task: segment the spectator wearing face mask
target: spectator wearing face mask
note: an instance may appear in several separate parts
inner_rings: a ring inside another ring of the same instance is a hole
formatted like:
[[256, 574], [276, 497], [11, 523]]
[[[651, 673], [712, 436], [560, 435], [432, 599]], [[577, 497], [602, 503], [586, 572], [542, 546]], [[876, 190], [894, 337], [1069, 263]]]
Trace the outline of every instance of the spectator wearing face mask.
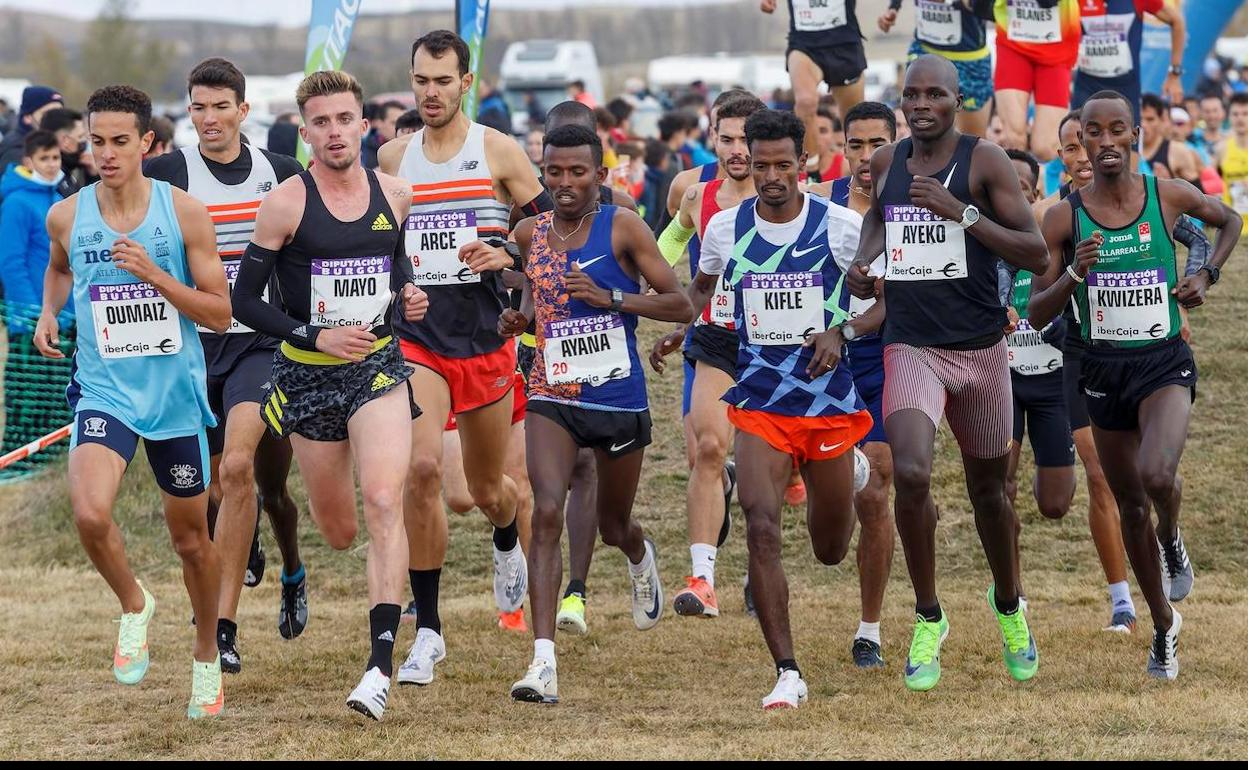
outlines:
[[60, 186], [60, 192], [66, 198], [97, 179], [92, 165], [86, 155], [87, 143], [87, 133], [82, 114], [75, 110], [61, 107], [49, 111], [41, 118], [40, 129], [51, 132], [56, 136], [61, 155], [62, 169], [66, 175]]
[[46, 86], [28, 86], [23, 92], [16, 125], [12, 131], [6, 132], [0, 143], [0, 176], [11, 166], [20, 163], [24, 152], [24, 140], [27, 134], [39, 128], [40, 120], [46, 112], [63, 106], [63, 97], [57, 90]]

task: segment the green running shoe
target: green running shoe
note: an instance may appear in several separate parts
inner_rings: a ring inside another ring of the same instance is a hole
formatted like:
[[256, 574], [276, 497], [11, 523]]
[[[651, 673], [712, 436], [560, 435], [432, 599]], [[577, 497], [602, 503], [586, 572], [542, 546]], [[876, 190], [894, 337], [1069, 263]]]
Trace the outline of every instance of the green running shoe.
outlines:
[[578, 635], [585, 635], [588, 630], [585, 616], [586, 608], [584, 598], [576, 594], [570, 594], [562, 599], [557, 616], [556, 623], [558, 630]]
[[144, 598], [144, 608], [139, 612], [122, 614], [114, 655], [113, 672], [118, 683], [128, 685], [137, 685], [146, 675], [149, 665], [149, 658], [147, 640], [147, 631], [157, 603], [140, 581], [139, 586]]
[[935, 687], [940, 678], [941, 672], [939, 655], [941, 646], [949, 634], [949, 623], [944, 613], [938, 622], [929, 622], [920, 615], [916, 616], [916, 621], [912, 641], [905, 668], [905, 683], [907, 688], [913, 691], [927, 691]]
[[987, 600], [999, 623], [1004, 642], [1003, 649], [1004, 662], [1008, 672], [1016, 681], [1026, 681], [1035, 676], [1038, 666], [1038, 653], [1034, 638], [1029, 630], [1021, 603], [1017, 611], [1009, 615], [1003, 615], [998, 611], [995, 601], [995, 586], [990, 586], [987, 593]]

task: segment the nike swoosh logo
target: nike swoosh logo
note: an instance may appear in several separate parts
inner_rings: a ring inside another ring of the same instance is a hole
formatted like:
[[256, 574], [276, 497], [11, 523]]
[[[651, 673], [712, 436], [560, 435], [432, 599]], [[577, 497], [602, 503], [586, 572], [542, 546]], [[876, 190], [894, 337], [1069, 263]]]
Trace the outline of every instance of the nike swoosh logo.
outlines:
[[949, 173], [943, 183], [944, 187], [948, 188], [953, 174], [957, 167], [957, 163], [955, 163], [951, 168]]
[[636, 439], [634, 439], [619, 445], [612, 444], [609, 451], [612, 452], [617, 452], [635, 442]]
[[606, 256], [605, 254], [597, 257], [588, 261], [582, 262], [577, 262], [576, 265], [577, 269], [582, 271], [589, 266], [605, 258]]
[[656, 591], [653, 610], [649, 610], [645, 613], [648, 618], [653, 620], [657, 618], [660, 612], [659, 598]]
[[911, 675], [915, 673], [919, 670], [919, 666], [912, 666], [908, 660], [905, 667], [905, 675]]
[[839, 442], [831, 446], [828, 446], [821, 443], [820, 446], [820, 452], [827, 452], [832, 451], [841, 446], [846, 442]]
[[817, 245], [808, 248], [799, 250], [795, 248], [792, 253], [792, 256], [796, 258], [804, 255], [821, 248], [821, 246]]

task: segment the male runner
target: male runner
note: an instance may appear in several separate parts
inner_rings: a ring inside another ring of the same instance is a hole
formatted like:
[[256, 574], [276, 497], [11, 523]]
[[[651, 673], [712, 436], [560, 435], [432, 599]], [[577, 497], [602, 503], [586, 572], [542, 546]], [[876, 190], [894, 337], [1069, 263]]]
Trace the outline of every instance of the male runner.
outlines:
[[[790, 16], [786, 61], [794, 96], [794, 110], [805, 126], [805, 152], [809, 155], [810, 171], [816, 173], [829, 159], [814, 157], [817, 152], [817, 110], [819, 101], [818, 86], [822, 82], [827, 84], [838, 105], [840, 114], [844, 116], [853, 105], [863, 100], [865, 85], [863, 77], [867, 64], [863, 39], [856, 15], [856, 0], [787, 0]], [[778, 0], [760, 0], [760, 10], [768, 14], [774, 13]]]
[[[379, 721], [384, 713], [392, 674], [394, 637], [400, 620], [403, 564], [408, 558], [401, 505], [411, 432], [407, 423], [418, 415], [408, 380], [411, 370], [403, 361], [390, 327], [394, 294], [400, 294], [403, 315], [411, 320], [423, 317], [429, 301], [414, 285], [400, 246], [401, 227], [409, 208], [410, 184], [361, 167], [359, 157], [368, 122], [362, 119], [363, 92], [355, 78], [341, 71], [321, 71], [304, 78], [295, 96], [303, 119], [300, 135], [312, 147], [311, 169], [279, 185], [262, 203], [234, 290], [236, 319], [257, 331], [282, 340], [261, 412], [274, 434], [289, 437], [305, 483], [313, 518], [332, 549], [345, 550], [354, 540], [358, 525], [353, 465], [359, 481], [369, 542], [367, 564], [371, 653], [362, 679], [346, 701], [350, 708]], [[265, 301], [262, 294], [275, 274], [282, 309]]]
[[1203, 143], [1210, 155], [1216, 156], [1221, 146], [1226, 140], [1226, 128], [1224, 124], [1227, 118], [1227, 112], [1226, 105], [1221, 95], [1216, 91], [1202, 94], [1198, 103], [1202, 128], [1201, 135]]
[[[278, 629], [283, 638], [294, 639], [307, 624], [306, 576], [298, 551], [297, 524], [298, 511], [285, 486], [291, 460], [290, 443], [267, 432], [259, 411], [278, 340], [256, 333], [235, 321], [224, 335], [200, 329], [201, 343], [205, 351], [209, 397], [218, 425], [208, 431], [213, 483], [219, 504], [213, 533], [223, 563], [217, 636], [223, 672], [239, 673], [242, 659], [237, 649], [237, 611], [251, 544], [258, 525], [257, 493], [272, 522], [284, 560]], [[216, 247], [231, 286], [236, 279], [245, 247], [250, 242], [260, 201], [280, 183], [303, 170], [296, 160], [242, 144], [240, 127], [249, 113], [243, 74], [230, 62], [215, 57], [199, 63], [188, 76], [189, 112], [200, 144], [163, 155], [146, 164], [145, 174], [185, 190], [209, 208], [216, 232]]]
[[[1086, 349], [1081, 384], [1086, 396], [1097, 449], [1121, 516], [1124, 543], [1142, 593], [1148, 604], [1155, 628], [1147, 669], [1150, 676], [1173, 681], [1178, 676], [1177, 644], [1183, 618], [1170, 604], [1184, 599], [1191, 590], [1193, 574], [1179, 528], [1181, 481], [1176, 473], [1186, 440], [1198, 372], [1189, 347], [1180, 335], [1179, 306], [1199, 307], [1236, 243], [1244, 222], [1227, 205], [1184, 182], [1140, 175], [1130, 168], [1130, 151], [1140, 137], [1127, 99], [1114, 91], [1095, 93], [1081, 110], [1082, 141], [1092, 162], [1093, 182], [1049, 209], [1043, 227], [1052, 263], [1034, 279], [1029, 313], [1038, 325], [1054, 318], [1074, 296]], [[1210, 260], [1196, 275], [1179, 278], [1171, 232], [1179, 215], [1186, 213], [1219, 230]], [[1149, 503], [1157, 509], [1158, 523], [1154, 530]]]
[[[916, 10], [915, 37], [907, 54], [910, 61], [924, 54], [935, 54], [950, 60], [958, 70], [960, 92], [964, 101], [957, 117], [957, 128], [964, 133], [985, 136], [992, 111], [993, 82], [991, 53], [986, 40], [985, 20], [977, 15], [975, 5], [984, 5], [984, 0], [915, 0]], [[887, 34], [896, 22], [904, 0], [890, 0], [888, 9], [878, 19], [878, 27]]]
[[650, 443], [651, 424], [643, 370], [636, 348], [635, 331], [638, 315], [670, 322], [689, 322], [692, 311], [671, 267], [664, 262], [651, 232], [637, 214], [599, 203], [597, 186], [607, 178], [598, 135], [582, 126], [567, 125], [548, 132], [544, 139], [544, 176], [554, 196], [555, 210], [523, 221], [515, 233], [525, 259], [526, 284], [521, 311], [506, 309], [498, 325], [500, 334], [514, 337], [536, 320], [537, 354], [531, 375], [526, 428], [530, 479], [534, 490], [535, 508], [531, 563], [530, 602], [535, 635], [534, 656], [526, 675], [510, 687], [515, 700], [552, 703], [558, 700], [554, 632], [562, 563], [560, 541], [564, 504], [579, 448], [594, 449], [598, 482], [598, 524], [604, 544], [617, 546], [629, 558], [634, 623], [642, 631], [653, 627], [662, 616], [663, 597], [655, 549], [631, 514], [646, 444]]
[[863, 299], [875, 295], [875, 281], [869, 266], [882, 251], [887, 257], [886, 289], [884, 418], [894, 461], [897, 523], [916, 596], [916, 623], [905, 674], [907, 688], [930, 690], [940, 677], [939, 649], [950, 628], [935, 588], [935, 506], [931, 494], [931, 466], [936, 429], [943, 413], [961, 449], [969, 497], [994, 581], [987, 598], [1002, 630], [1006, 669], [1019, 681], [1033, 677], [1039, 664], [1035, 644], [1019, 603], [1015, 513], [1005, 494], [1012, 411], [1004, 330], [1006, 315], [997, 293], [997, 259], [1039, 273], [1048, 262], [1042, 242], [1007, 156], [999, 147], [961, 133], [952, 125], [959, 102], [956, 68], [942, 57], [923, 55], [908, 67], [901, 102], [912, 137], [880, 150], [872, 159], [873, 199], [849, 281], [854, 294]]
[[494, 526], [494, 590], [497, 609], [508, 614], [521, 609], [527, 585], [526, 561], [518, 540], [516, 484], [504, 474], [508, 442], [497, 440], [511, 429], [516, 354], [514, 346], [497, 334], [497, 319], [509, 301], [500, 273], [515, 264], [504, 248], [511, 205], [517, 202], [531, 215], [551, 205], [521, 147], [510, 137], [470, 120], [461, 112], [462, 99], [472, 86], [468, 45], [452, 32], [438, 29], [415, 40], [411, 50], [411, 80], [425, 128], [386, 144], [379, 151], [379, 169], [405, 179], [413, 191], [412, 211], [405, 224], [405, 249], [413, 264], [417, 283], [427, 291], [436, 312], [418, 323], [395, 319], [404, 357], [415, 366], [412, 387], [420, 393], [425, 415], [413, 422], [410, 471], [405, 492], [405, 522], [410, 551], [409, 574], [417, 617], [417, 637], [398, 675], [399, 683], [426, 685], [434, 680], [434, 667], [446, 654], [438, 608], [438, 589], [448, 541], [448, 523], [441, 499], [442, 432], [449, 414], [455, 414], [464, 455], [472, 460], [464, 469], [472, 500]]
[[[781, 561], [781, 517], [784, 491], [795, 461], [808, 489], [807, 525], [816, 559], [833, 566], [845, 557], [853, 531], [854, 445], [870, 431], [871, 419], [854, 387], [849, 367], [839, 365], [844, 341], [839, 325], [849, 315], [845, 276], [859, 234], [860, 216], [799, 190], [798, 175], [805, 162], [803, 123], [792, 113], [764, 110], [756, 112], [744, 124], [756, 196], [713, 216], [705, 231], [700, 271], [718, 281], [723, 274], [734, 292], [733, 312], [739, 347], [735, 384], [721, 397], [728, 405], [728, 418], [737, 429], [735, 447], [740, 469], [740, 500], [746, 516], [750, 585], [765, 640], [776, 665], [777, 683], [761, 703], [764, 709], [796, 707], [806, 700], [807, 689], [794, 655], [789, 618], [787, 579]], [[706, 299], [706, 287], [696, 280], [690, 292], [695, 302]]]
[[1201, 189], [1201, 175], [1204, 167], [1197, 150], [1183, 142], [1169, 140], [1171, 122], [1169, 106], [1157, 94], [1145, 93], [1141, 99], [1142, 107], [1139, 124], [1142, 134], [1141, 151], [1148, 173], [1167, 179], [1183, 179]]
[[195, 328], [196, 322], [221, 333], [231, 324], [228, 286], [216, 252], [212, 223], [204, 206], [185, 193], [142, 175], [141, 162], [153, 140], [150, 97], [129, 86], [110, 86], [94, 91], [87, 103], [90, 139], [101, 180], [51, 207], [47, 221], [51, 247], [41, 312], [33, 343], [46, 358], [61, 358], [57, 317], [72, 290], [78, 314], [77, 350], [67, 396], [75, 415], [68, 464], [70, 495], [76, 527], [85, 550], [120, 602], [122, 614], [113, 664], [114, 677], [122, 684], [139, 684], [149, 667], [147, 636], [156, 601], [132, 573], [112, 511], [123, 476], [141, 437], [162, 498], [164, 513], [195, 615], [202, 621], [195, 633], [188, 718], [217, 716], [223, 708], [220, 661], [214, 637], [220, 576], [217, 555], [207, 533], [208, 465], [205, 427], [215, 424], [206, 393], [203, 351]]
[[[730, 465], [728, 493], [722, 484], [732, 431], [721, 396], [735, 383], [738, 341], [734, 327], [732, 292], [718, 277], [697, 269], [688, 290], [697, 315], [684, 355], [694, 368], [689, 416], [693, 462], [688, 481], [687, 507], [691, 568], [685, 587], [673, 598], [674, 608], [678, 615], [716, 617], [720, 613], [714, 587], [714, 573], [718, 547], [721, 543], [736, 469]], [[726, 179], [696, 184], [688, 189], [676, 219], [683, 228], [693, 226], [701, 240], [708, 222], [716, 214], [756, 195], [744, 127], [750, 116], [766, 108], [762, 101], [752, 96], [744, 96], [720, 105], [715, 126], [716, 152], [727, 174]], [[651, 351], [651, 365], [661, 373], [665, 347], [660, 343]], [[667, 338], [674, 341], [680, 332], [675, 332]]]
[[1183, 73], [1182, 61], [1186, 35], [1186, 27], [1182, 10], [1162, 0], [1080, 0], [1079, 6], [1082, 32], [1078, 68], [1075, 74], [1071, 107], [1076, 109], [1082, 106], [1091, 94], [1106, 89], [1122, 93], [1131, 101], [1136, 119], [1140, 116], [1141, 85], [1140, 76], [1140, 55], [1143, 31], [1143, 14], [1147, 13], [1170, 28], [1171, 51], [1169, 68], [1161, 89], [1172, 104], [1182, 105], [1183, 89], [1180, 80]]
[[1223, 200], [1234, 208], [1240, 215], [1248, 215], [1248, 93], [1238, 93], [1231, 96], [1229, 111], [1230, 115], [1231, 131], [1218, 148], [1214, 161], [1225, 183]]

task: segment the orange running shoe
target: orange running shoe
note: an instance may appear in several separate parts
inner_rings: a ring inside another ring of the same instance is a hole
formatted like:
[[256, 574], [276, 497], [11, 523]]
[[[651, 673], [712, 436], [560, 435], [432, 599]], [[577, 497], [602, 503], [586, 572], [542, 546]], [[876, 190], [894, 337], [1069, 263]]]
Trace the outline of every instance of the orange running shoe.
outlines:
[[523, 606], [514, 612], [508, 613], [498, 611], [498, 624], [500, 629], [520, 633], [527, 633], [529, 629], [525, 620]]
[[791, 506], [797, 507], [805, 504], [807, 497], [806, 486], [799, 476], [797, 483], [791, 485], [786, 488], [784, 495], [785, 503]]
[[714, 589], [708, 581], [701, 577], [690, 576], [686, 578], [687, 587], [676, 595], [674, 599], [674, 609], [676, 614], [686, 616], [717, 617], [719, 613], [716, 595]]

